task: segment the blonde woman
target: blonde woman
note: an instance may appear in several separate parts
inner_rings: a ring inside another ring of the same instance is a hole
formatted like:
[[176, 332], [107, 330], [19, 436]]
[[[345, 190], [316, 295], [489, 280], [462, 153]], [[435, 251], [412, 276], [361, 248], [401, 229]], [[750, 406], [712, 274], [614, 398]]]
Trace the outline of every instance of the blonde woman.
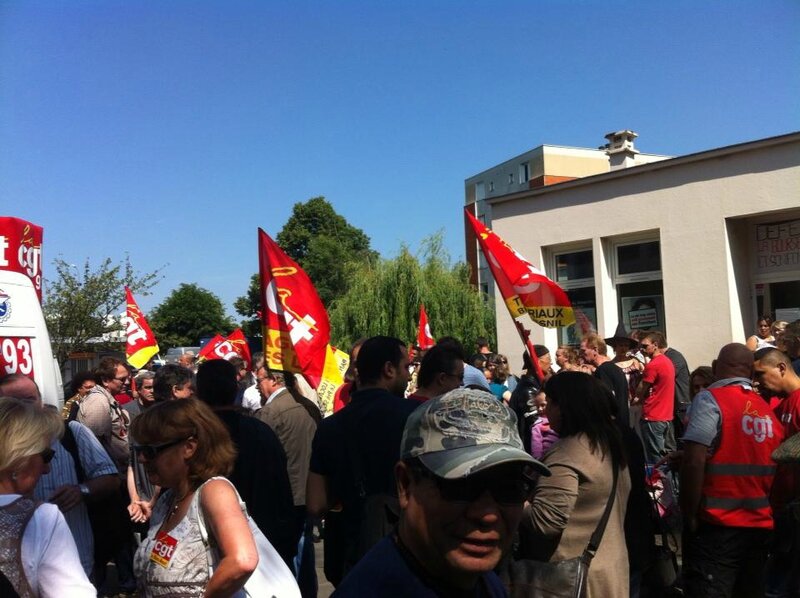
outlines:
[[18, 399], [2, 398], [0, 402], [0, 546], [4, 547], [0, 555], [0, 595], [17, 595], [29, 597], [94, 597], [97, 593], [84, 573], [72, 535], [56, 504], [40, 503], [32, 498], [34, 489], [39, 478], [50, 470], [50, 463], [55, 453], [51, 446], [63, 431], [63, 421], [55, 410], [38, 408], [33, 404]]

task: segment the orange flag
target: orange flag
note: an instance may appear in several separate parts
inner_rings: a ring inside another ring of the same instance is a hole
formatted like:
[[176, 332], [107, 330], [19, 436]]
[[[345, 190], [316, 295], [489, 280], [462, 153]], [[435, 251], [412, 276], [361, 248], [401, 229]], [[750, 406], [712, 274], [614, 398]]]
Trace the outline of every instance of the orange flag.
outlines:
[[422, 350], [429, 349], [435, 345], [435, 341], [431, 334], [427, 316], [424, 306], [424, 304], [420, 304], [419, 324], [418, 327], [417, 340], [416, 345]]
[[308, 276], [263, 230], [259, 228], [259, 268], [261, 281], [262, 321], [266, 365], [270, 368], [303, 374], [313, 388], [318, 388], [325, 372], [326, 359], [333, 360], [333, 352], [330, 348], [330, 325], [326, 310]]
[[125, 287], [127, 308], [126, 313], [127, 322], [126, 327], [127, 342], [126, 347], [126, 358], [129, 364], [138, 369], [143, 367], [159, 350], [156, 340], [149, 326], [135, 301], [129, 288]]

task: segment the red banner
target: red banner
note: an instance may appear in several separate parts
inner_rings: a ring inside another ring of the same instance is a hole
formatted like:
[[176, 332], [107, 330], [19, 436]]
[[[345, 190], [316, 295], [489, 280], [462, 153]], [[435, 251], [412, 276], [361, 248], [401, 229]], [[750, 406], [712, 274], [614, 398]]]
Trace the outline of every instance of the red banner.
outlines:
[[229, 335], [226, 340], [237, 354], [240, 357], [244, 360], [248, 369], [251, 367], [251, 355], [247, 340], [242, 330], [241, 329], [237, 329]]
[[262, 319], [266, 363], [269, 368], [302, 373], [312, 387], [317, 388], [322, 378], [329, 350], [330, 326], [327, 312], [308, 276], [263, 230], [259, 229], [259, 268], [261, 281]]
[[7, 270], [20, 273], [30, 278], [41, 303], [42, 297], [42, 274], [41, 253], [43, 233], [43, 229], [24, 220], [12, 217], [0, 217], [0, 270]]
[[126, 360], [134, 367], [138, 369], [143, 367], [159, 350], [157, 342], [146, 320], [134, 299], [130, 289], [125, 286], [127, 307], [126, 316], [126, 333], [127, 337], [126, 348]]
[[468, 210], [466, 211], [476, 236], [505, 302], [513, 318], [527, 313], [532, 320], [541, 326], [551, 328], [567, 326], [576, 321], [570, 301], [565, 292], [542, 272], [530, 263], [499, 237], [477, 220]]
[[218, 333], [202, 348], [198, 354], [197, 359], [198, 364], [208, 360], [221, 359], [228, 359], [238, 355], [232, 343]]
[[422, 350], [429, 349], [435, 345], [435, 341], [431, 334], [427, 316], [424, 306], [424, 304], [420, 304], [419, 324], [418, 327], [417, 340], [416, 345]]

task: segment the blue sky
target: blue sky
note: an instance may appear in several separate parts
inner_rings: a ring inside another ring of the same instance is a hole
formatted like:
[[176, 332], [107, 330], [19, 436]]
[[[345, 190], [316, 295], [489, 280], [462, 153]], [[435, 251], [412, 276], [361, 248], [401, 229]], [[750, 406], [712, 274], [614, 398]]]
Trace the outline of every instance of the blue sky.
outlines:
[[165, 278], [140, 305], [150, 310], [181, 282], [195, 282], [219, 295], [230, 307], [257, 268], [256, 230], [259, 225], [274, 237], [288, 218], [293, 204], [322, 194], [354, 225], [363, 229], [383, 256], [394, 256], [403, 241], [415, 249], [421, 239], [441, 229], [452, 258], [463, 259], [463, 179], [543, 143], [597, 148], [606, 132], [628, 128], [638, 131], [637, 149], [646, 152], [678, 155], [800, 130], [800, 1], [669, 2], [463, 1], [188, 2], [84, 1], [0, 1], [0, 214], [22, 217], [44, 227], [45, 278], [56, 255], [77, 264], [130, 254], [135, 268], [147, 272], [165, 264]]

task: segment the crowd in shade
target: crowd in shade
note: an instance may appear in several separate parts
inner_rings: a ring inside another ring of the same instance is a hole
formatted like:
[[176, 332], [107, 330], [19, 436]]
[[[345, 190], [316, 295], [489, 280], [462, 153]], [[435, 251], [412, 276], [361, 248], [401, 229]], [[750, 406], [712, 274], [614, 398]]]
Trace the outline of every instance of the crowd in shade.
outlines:
[[[480, 597], [578, 595], [590, 598], [622, 598], [674, 596], [780, 597], [800, 594], [800, 323], [774, 322], [765, 315], [746, 344], [728, 343], [693, 369], [660, 331], [618, 329], [609, 339], [590, 332], [573, 346], [532, 346], [518, 369], [480, 337], [468, 350], [459, 339], [446, 336], [424, 351], [387, 335], [361, 339], [350, 350], [350, 366], [329, 413], [323, 413], [316, 394], [300, 374], [270, 368], [263, 354], [197, 362], [193, 353], [182, 355], [180, 363], [137, 370], [110, 356], [93, 371], [74, 374], [63, 409], [51, 408], [32, 379], [16, 373], [0, 379], [0, 595], [32, 597], [158, 596], [318, 596], [322, 580], [335, 586], [334, 596]], [[325, 562], [315, 563], [318, 542]]]

